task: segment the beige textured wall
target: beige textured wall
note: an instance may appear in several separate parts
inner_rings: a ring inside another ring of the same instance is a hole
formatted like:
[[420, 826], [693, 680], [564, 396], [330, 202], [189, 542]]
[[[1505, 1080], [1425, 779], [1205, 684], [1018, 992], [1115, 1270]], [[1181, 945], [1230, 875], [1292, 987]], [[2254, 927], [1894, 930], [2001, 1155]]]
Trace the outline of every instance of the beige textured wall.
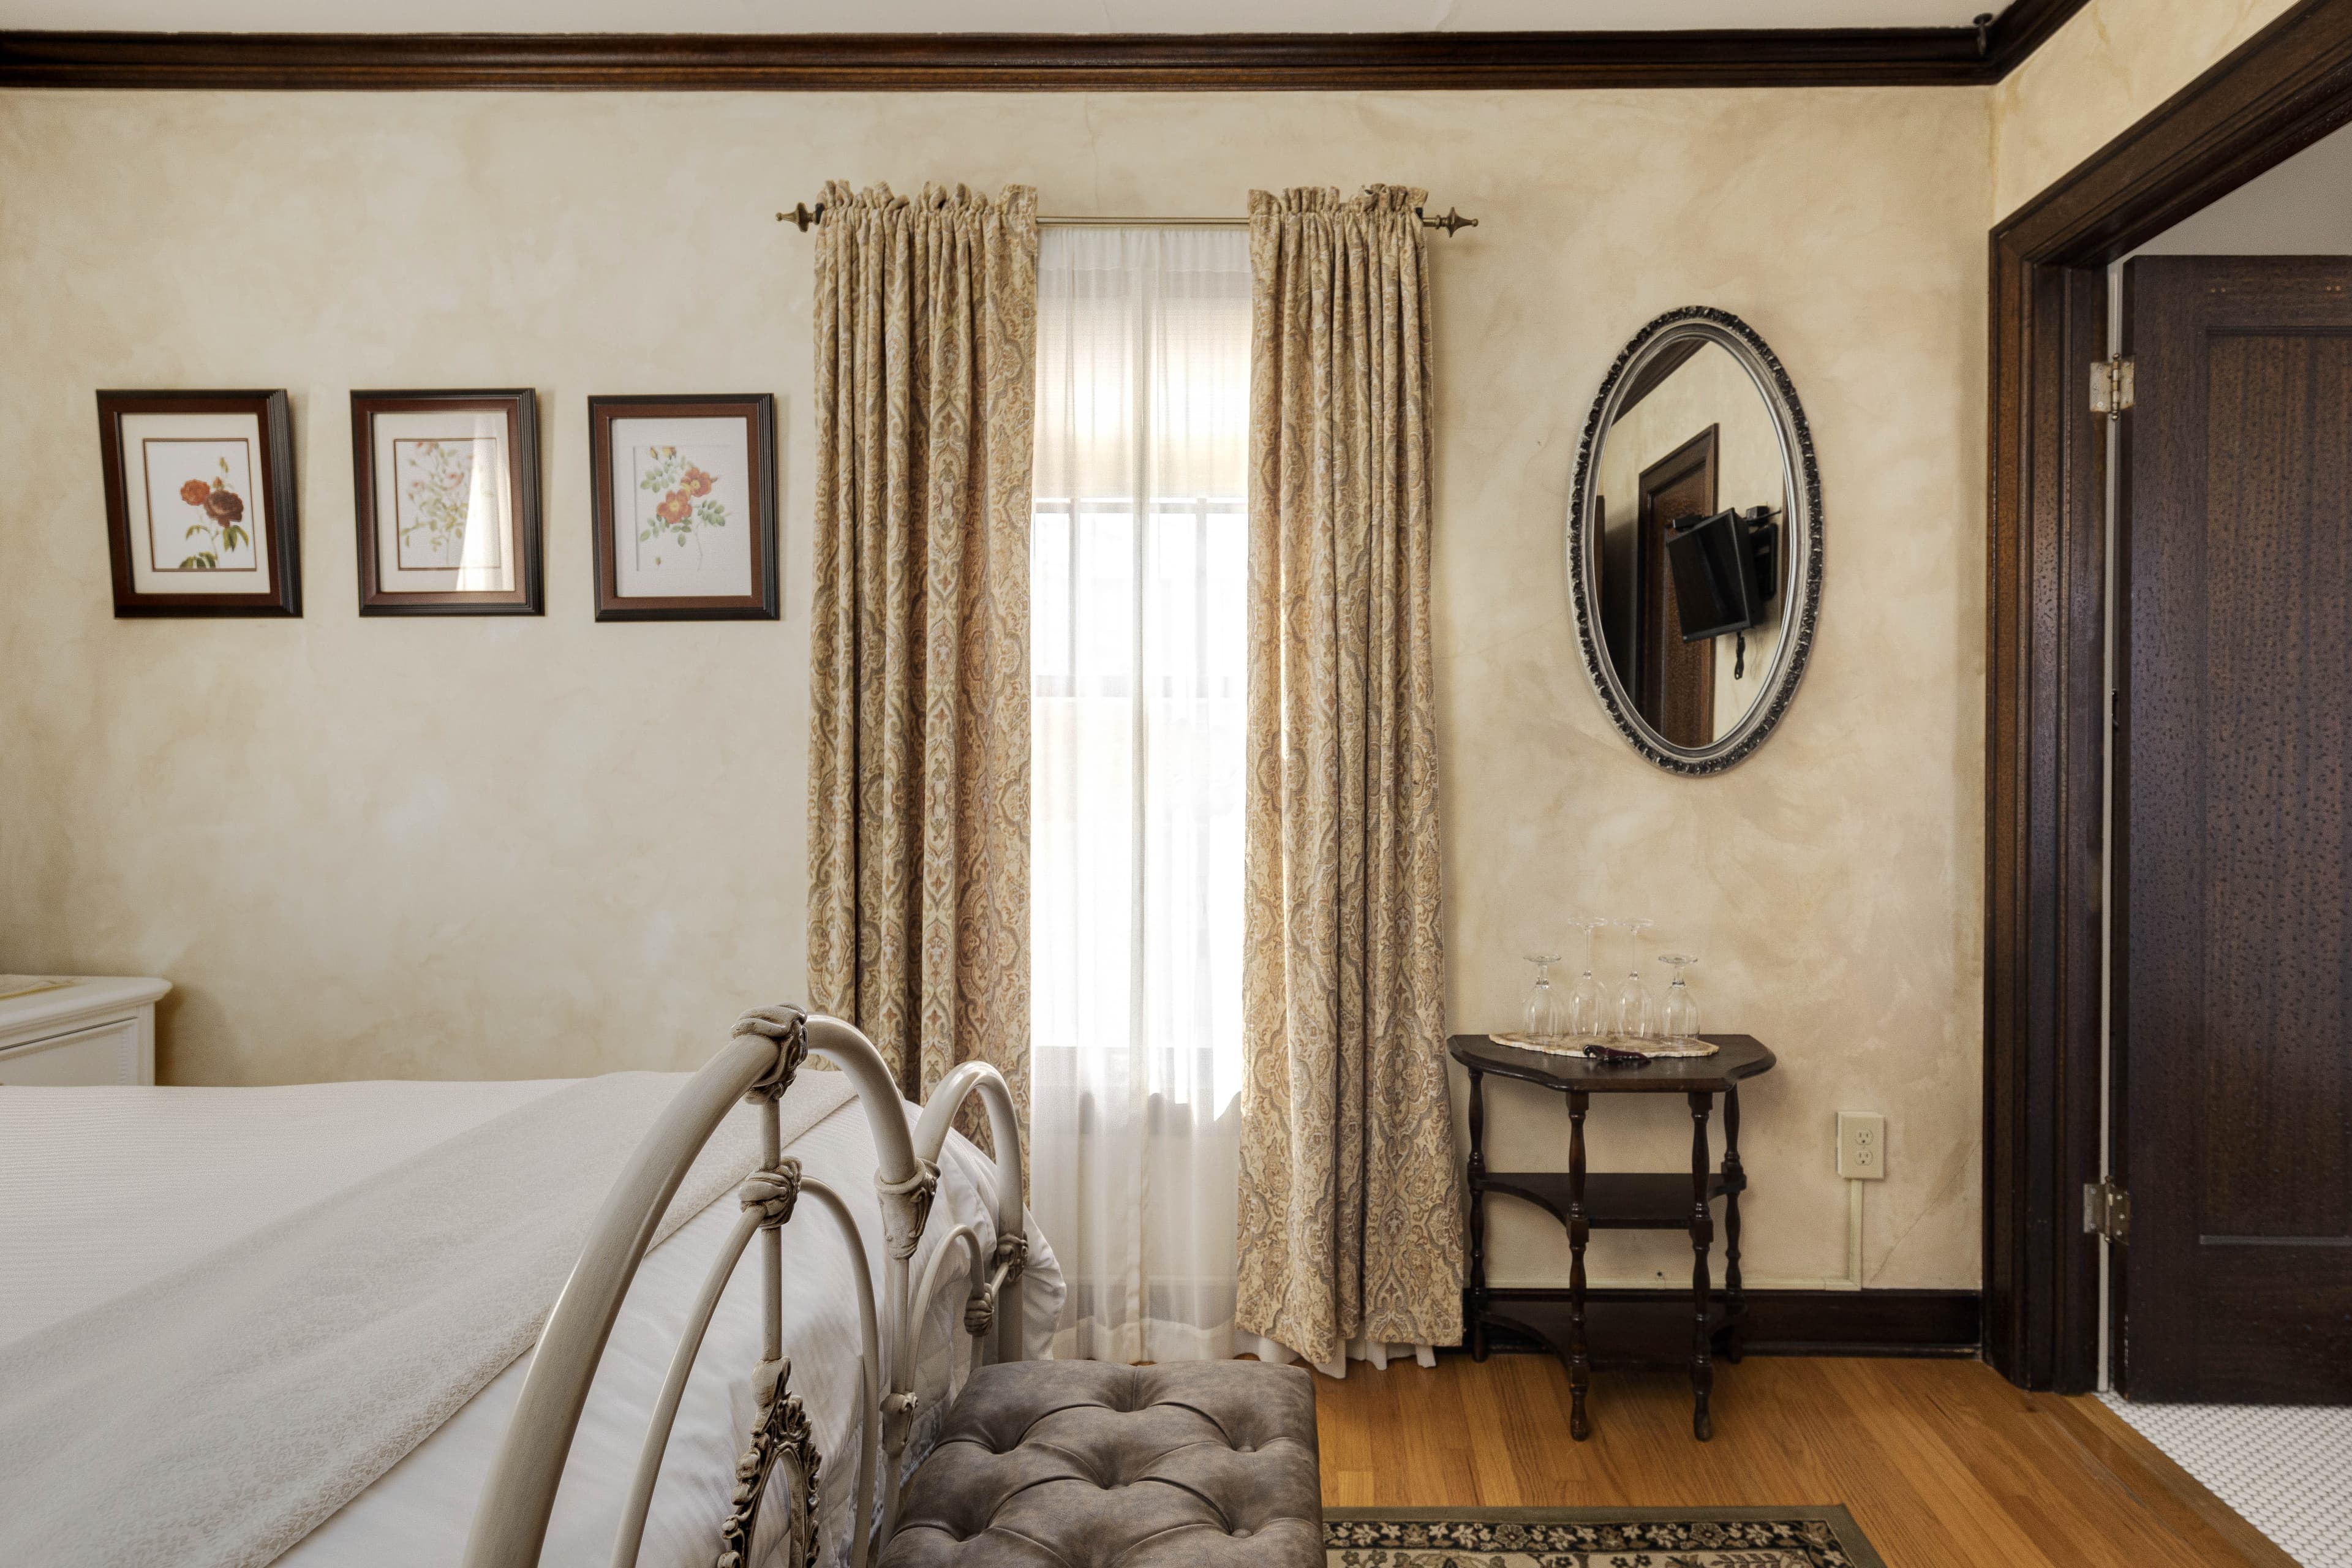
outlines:
[[[1784, 1065], [1749, 1094], [1750, 1268], [1769, 1276], [1833, 1275], [1843, 1267], [1843, 1197], [1829, 1168], [1832, 1112], [1876, 1108], [1891, 1116], [1890, 1179], [1871, 1198], [1874, 1283], [1969, 1286], [1978, 1279], [1983, 225], [1990, 165], [1983, 92], [1853, 89], [1553, 94], [1040, 96], [5, 94], [0, 104], [0, 968], [161, 973], [177, 981], [162, 1068], [179, 1082], [538, 1074], [696, 1062], [742, 1005], [796, 994], [803, 972], [810, 242], [770, 217], [825, 178], [1035, 183], [1048, 212], [1237, 214], [1251, 185], [1412, 181], [1485, 224], [1434, 248], [1441, 408], [1436, 585], [1453, 1021], [1464, 1029], [1511, 1022], [1531, 951], [1586, 908], [1655, 918], [1651, 943], [1693, 946], [1709, 1020], [1766, 1037]], [[1561, 513], [1586, 405], [1617, 347], [1652, 314], [1697, 301], [1745, 316], [1787, 363], [1815, 424], [1828, 516], [1826, 608], [1810, 676], [1781, 733], [1728, 777], [1678, 780], [1639, 761], [1606, 724], [1575, 655], [1560, 567]], [[94, 437], [94, 387], [287, 386], [296, 407], [307, 613], [299, 622], [115, 621], [110, 615]], [[595, 626], [590, 618], [583, 398], [592, 393], [757, 390], [779, 395], [784, 522], [782, 625]], [[520, 384], [542, 393], [550, 615], [540, 621], [355, 616], [347, 391], [359, 387]], [[1599, 1157], [1675, 1164], [1687, 1142], [1663, 1105], [1599, 1115]], [[1555, 1105], [1503, 1093], [1493, 1112], [1500, 1159], [1559, 1164], [1565, 1123]], [[1558, 1244], [1522, 1223], [1497, 1250], [1506, 1278], [1557, 1277]]]
[[2296, 0], [2093, 0], [1993, 90], [1994, 216], [2005, 217], [2188, 84], [2218, 60], [2293, 6]]

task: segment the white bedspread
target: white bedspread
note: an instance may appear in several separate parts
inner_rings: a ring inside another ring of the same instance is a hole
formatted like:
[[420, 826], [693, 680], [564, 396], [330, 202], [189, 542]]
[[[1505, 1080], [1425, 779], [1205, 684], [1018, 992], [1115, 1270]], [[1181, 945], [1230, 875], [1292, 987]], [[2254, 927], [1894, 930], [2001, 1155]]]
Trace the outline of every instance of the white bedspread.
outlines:
[[[563, 1089], [546, 1084], [337, 1084], [270, 1090], [0, 1090], [0, 1360], [14, 1342], [192, 1263], [333, 1187], [380, 1174], [419, 1149]], [[650, 1256], [614, 1332], [574, 1447], [543, 1560], [549, 1563], [604, 1563], [649, 1408], [687, 1305], [734, 1209], [715, 1205]], [[507, 1368], [449, 1420], [284, 1557], [295, 1567], [453, 1562], [460, 1551], [488, 1458], [502, 1437], [528, 1358]], [[653, 1568], [709, 1561], [731, 1481], [731, 1464], [751, 1415], [748, 1373], [758, 1358], [757, 1292], [746, 1268], [716, 1319], [677, 1424], [641, 1561]], [[824, 1454], [823, 1532], [836, 1559], [846, 1549], [846, 1489], [853, 1474], [856, 1331], [842, 1244], [813, 1209], [787, 1230], [787, 1348]], [[792, 1151], [859, 1211], [878, 1274], [871, 1137], [855, 1105], [797, 1140]], [[81, 1109], [45, 1119], [18, 1097], [92, 1095], [175, 1100], [163, 1121], [128, 1141], [67, 1127]], [[971, 1222], [989, 1237], [987, 1163], [960, 1139], [950, 1145], [928, 1250], [952, 1224]], [[1034, 1232], [1026, 1292], [1032, 1342], [1042, 1349], [1058, 1307], [1061, 1285], [1049, 1254]], [[927, 1332], [926, 1405], [933, 1420], [945, 1401], [955, 1300], [938, 1304]], [[66, 1149], [97, 1150], [145, 1196], [131, 1204], [60, 1172], [75, 1162]], [[0, 1470], [0, 1560], [28, 1561], [17, 1538], [22, 1476]], [[93, 1541], [112, 1533], [102, 1516], [89, 1520]], [[0, 1423], [16, 1395], [0, 1387]]]
[[0, 1346], [126, 1292], [480, 1123], [565, 1088], [575, 1079], [503, 1082], [399, 1081], [299, 1085], [257, 1089], [0, 1089]]

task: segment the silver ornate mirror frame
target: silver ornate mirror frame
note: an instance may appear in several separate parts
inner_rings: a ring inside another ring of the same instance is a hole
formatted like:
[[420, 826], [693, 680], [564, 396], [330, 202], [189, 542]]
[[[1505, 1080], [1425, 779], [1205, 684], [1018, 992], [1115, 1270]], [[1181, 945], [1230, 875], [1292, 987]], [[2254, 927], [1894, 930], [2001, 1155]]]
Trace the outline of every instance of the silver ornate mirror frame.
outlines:
[[[1776, 726], [1789, 705], [1807, 663], [1819, 611], [1822, 570], [1822, 526], [1818, 470], [1809, 425], [1787, 373], [1765, 342], [1738, 317], [1713, 308], [1691, 306], [1666, 312], [1645, 325], [1620, 353], [1599, 389], [1580, 440], [1566, 527], [1565, 559], [1577, 635], [1587, 673], [1603, 707], [1630, 745], [1660, 768], [1689, 776], [1726, 771], [1750, 755]], [[1790, 562], [1780, 619], [1783, 635], [1759, 696], [1735, 729], [1703, 748], [1684, 747], [1668, 740], [1641, 717], [1605, 650], [1593, 592], [1593, 552], [1599, 546], [1591, 529], [1601, 445], [1637, 370], [1649, 360], [1694, 337], [1719, 344], [1741, 365], [1761, 395], [1775, 426], [1790, 497], [1783, 545]]]

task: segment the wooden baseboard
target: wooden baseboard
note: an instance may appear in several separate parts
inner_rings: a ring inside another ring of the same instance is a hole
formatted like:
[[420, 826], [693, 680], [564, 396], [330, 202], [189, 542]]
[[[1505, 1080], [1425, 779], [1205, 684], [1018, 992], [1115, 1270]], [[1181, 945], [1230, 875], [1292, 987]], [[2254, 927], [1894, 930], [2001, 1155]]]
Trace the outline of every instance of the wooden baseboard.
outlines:
[[[1744, 1353], [1780, 1356], [1872, 1356], [1975, 1359], [1981, 1346], [1981, 1298], [1972, 1290], [1868, 1289], [1861, 1290], [1761, 1290], [1748, 1292]], [[1685, 1290], [1611, 1289], [1588, 1291], [1588, 1301], [1616, 1321], [1637, 1321], [1647, 1337], [1687, 1335], [1691, 1298]], [[1490, 1311], [1526, 1323], [1555, 1344], [1564, 1337], [1570, 1295], [1565, 1289], [1490, 1289]], [[1489, 1338], [1497, 1351], [1546, 1351], [1549, 1345], [1496, 1331]]]

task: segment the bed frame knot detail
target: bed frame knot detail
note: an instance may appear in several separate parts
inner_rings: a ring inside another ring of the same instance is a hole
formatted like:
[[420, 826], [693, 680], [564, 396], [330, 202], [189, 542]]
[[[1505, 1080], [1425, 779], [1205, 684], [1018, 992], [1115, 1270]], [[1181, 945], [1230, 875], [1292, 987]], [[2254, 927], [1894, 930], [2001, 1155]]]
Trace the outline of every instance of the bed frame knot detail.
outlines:
[[882, 1202], [882, 1213], [887, 1242], [893, 1258], [910, 1258], [919, 1243], [938, 1186], [939, 1172], [936, 1164], [919, 1157], [916, 1172], [901, 1180], [889, 1180], [877, 1172], [876, 1186]]
[[790, 1221], [802, 1186], [803, 1169], [800, 1160], [785, 1155], [772, 1168], [754, 1172], [738, 1189], [741, 1207], [748, 1211], [757, 1209], [761, 1215], [759, 1228], [767, 1232]]

